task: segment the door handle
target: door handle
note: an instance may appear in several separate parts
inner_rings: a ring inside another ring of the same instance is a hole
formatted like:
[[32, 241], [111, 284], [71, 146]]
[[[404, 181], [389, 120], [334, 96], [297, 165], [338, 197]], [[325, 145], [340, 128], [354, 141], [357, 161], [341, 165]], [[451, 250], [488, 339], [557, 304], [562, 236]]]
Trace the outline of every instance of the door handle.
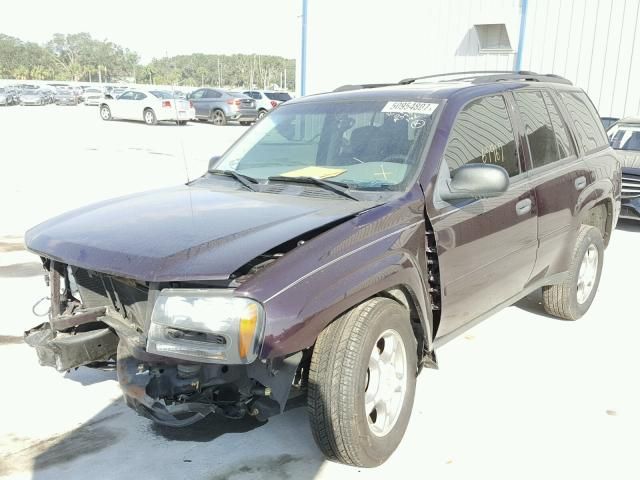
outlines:
[[581, 176], [577, 178], [576, 178], [574, 182], [574, 183], [576, 190], [582, 190], [587, 185], [587, 181], [585, 176]]
[[532, 203], [532, 202], [530, 198], [526, 198], [516, 203], [516, 212], [518, 216], [523, 215], [528, 213], [531, 211]]

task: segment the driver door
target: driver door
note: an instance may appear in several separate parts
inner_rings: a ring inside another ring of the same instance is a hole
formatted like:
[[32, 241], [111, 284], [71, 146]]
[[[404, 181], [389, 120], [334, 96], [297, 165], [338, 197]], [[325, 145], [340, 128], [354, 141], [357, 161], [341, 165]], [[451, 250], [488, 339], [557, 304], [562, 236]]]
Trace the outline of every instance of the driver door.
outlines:
[[[437, 335], [440, 338], [466, 325], [521, 292], [529, 280], [536, 259], [537, 245], [537, 218], [535, 197], [526, 175], [521, 169], [523, 154], [521, 139], [516, 136], [511, 119], [515, 117], [512, 107], [501, 94], [473, 100], [460, 110], [451, 129], [434, 198], [435, 215], [430, 215], [437, 241], [442, 304], [442, 316]], [[509, 173], [510, 185], [506, 192], [495, 198], [458, 200], [447, 202], [440, 199], [437, 191], [456, 169], [468, 163], [487, 163], [502, 166]]]
[[127, 119], [131, 118], [130, 113], [131, 104], [135, 98], [135, 92], [131, 91], [126, 91], [111, 103], [112, 107], [112, 116], [120, 118]]

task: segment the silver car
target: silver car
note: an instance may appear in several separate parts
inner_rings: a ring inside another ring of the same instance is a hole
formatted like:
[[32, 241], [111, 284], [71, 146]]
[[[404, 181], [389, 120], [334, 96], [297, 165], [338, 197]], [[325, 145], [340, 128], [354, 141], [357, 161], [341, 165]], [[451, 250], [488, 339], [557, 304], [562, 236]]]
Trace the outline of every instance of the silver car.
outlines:
[[236, 121], [243, 125], [249, 125], [257, 120], [258, 114], [255, 101], [249, 97], [239, 92], [229, 92], [219, 89], [207, 88], [203, 88], [195, 91], [188, 95], [188, 99], [193, 103], [196, 113], [196, 118], [201, 121], [209, 121], [219, 126], [225, 125], [230, 121]]

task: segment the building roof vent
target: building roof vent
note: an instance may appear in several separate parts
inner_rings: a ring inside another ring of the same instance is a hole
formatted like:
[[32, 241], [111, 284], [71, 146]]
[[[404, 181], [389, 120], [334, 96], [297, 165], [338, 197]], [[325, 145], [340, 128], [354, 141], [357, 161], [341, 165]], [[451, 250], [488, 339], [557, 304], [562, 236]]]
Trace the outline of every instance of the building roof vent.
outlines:
[[477, 35], [479, 43], [479, 53], [489, 54], [492, 53], [513, 53], [513, 49], [511, 45], [506, 26], [503, 22], [499, 24], [475, 24], [474, 29]]

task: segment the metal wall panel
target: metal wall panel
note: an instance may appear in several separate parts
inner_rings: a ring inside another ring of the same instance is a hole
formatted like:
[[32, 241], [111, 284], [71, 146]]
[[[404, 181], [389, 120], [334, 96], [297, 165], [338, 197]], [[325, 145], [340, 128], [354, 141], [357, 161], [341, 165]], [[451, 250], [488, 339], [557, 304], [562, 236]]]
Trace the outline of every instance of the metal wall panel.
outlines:
[[[519, 37], [521, 0], [395, 0], [388, 2], [365, 0], [309, 0], [307, 93], [331, 90], [340, 85], [351, 83], [393, 82], [405, 77], [466, 70], [513, 69]], [[640, 115], [640, 0], [529, 0], [521, 69], [562, 75], [587, 91], [602, 116]], [[502, 23], [506, 24], [513, 53], [480, 53], [478, 40], [473, 24]]]
[[366, 0], [309, 0], [307, 94], [330, 90], [340, 85], [354, 83], [392, 82], [408, 76], [425, 75], [447, 71], [498, 69], [512, 69], [515, 57], [514, 53], [480, 54], [478, 40], [473, 25], [483, 23], [505, 23], [514, 52], [518, 44], [519, 0], [396, 0], [389, 2]]
[[640, 0], [529, 0], [529, 5], [525, 35], [522, 68], [539, 72], [559, 74], [566, 77], [577, 85], [586, 90], [601, 115], [618, 117], [640, 114], [640, 36], [637, 32], [639, 25]]

